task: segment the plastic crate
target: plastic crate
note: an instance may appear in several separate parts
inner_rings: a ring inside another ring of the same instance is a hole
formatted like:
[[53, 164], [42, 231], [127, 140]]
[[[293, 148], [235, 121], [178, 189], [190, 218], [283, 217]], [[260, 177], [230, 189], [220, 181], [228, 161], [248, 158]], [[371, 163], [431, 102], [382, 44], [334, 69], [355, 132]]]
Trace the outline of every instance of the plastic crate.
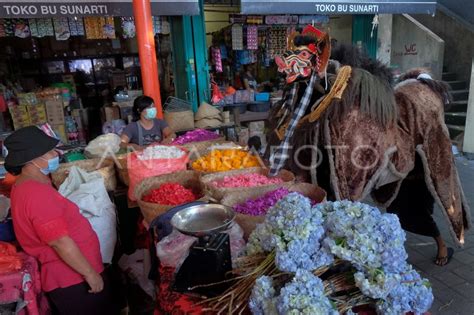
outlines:
[[270, 93], [256, 93], [255, 96], [255, 101], [260, 102], [268, 102], [270, 99]]

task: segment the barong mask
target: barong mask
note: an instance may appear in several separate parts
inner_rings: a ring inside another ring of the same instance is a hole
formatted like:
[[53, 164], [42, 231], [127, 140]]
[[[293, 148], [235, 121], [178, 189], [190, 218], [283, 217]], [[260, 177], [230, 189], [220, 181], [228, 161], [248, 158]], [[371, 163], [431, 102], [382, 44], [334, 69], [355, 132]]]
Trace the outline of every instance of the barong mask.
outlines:
[[303, 29], [301, 33], [295, 31], [290, 36], [288, 40], [288, 51], [281, 56], [276, 56], [275, 61], [278, 66], [278, 71], [286, 75], [286, 81], [289, 85], [297, 80], [303, 80], [309, 78], [314, 71], [317, 71], [320, 77], [324, 77], [331, 51], [329, 35], [310, 25]]

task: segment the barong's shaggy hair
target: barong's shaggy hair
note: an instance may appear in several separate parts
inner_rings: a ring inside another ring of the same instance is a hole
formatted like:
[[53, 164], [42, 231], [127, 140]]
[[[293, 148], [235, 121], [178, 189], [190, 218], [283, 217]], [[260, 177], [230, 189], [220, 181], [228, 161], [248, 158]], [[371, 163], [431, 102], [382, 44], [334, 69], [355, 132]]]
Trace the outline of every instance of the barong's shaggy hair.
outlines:
[[[433, 199], [440, 207], [450, 225], [449, 229], [456, 244], [463, 245], [465, 232], [471, 225], [470, 210], [462, 190], [452, 154], [448, 130], [444, 122], [444, 110], [449, 100], [447, 83], [419, 76], [427, 71], [423, 69], [413, 69], [402, 76], [400, 81], [394, 88], [390, 69], [377, 61], [371, 60], [366, 54], [355, 47], [342, 45], [334, 49], [331, 56], [333, 60], [329, 65], [327, 78], [321, 78], [317, 84], [310, 104], [318, 104], [329, 91], [326, 81], [332, 85], [341, 66], [352, 66], [352, 74], [340, 99], [335, 98], [319, 119], [311, 123], [307, 121], [297, 126], [290, 144], [291, 148], [286, 167], [295, 173], [298, 178], [317, 184], [328, 192], [328, 199], [363, 200], [370, 195], [382, 207], [388, 207], [397, 198], [402, 184], [410, 173], [420, 176], [420, 185], [425, 184], [432, 196], [427, 204], [431, 206]], [[275, 131], [284, 111], [290, 116], [296, 108], [284, 108], [284, 100], [272, 109], [269, 119], [268, 149], [281, 143]], [[294, 82], [300, 86], [295, 107], [299, 104], [307, 82]], [[416, 155], [423, 165], [414, 172]], [[362, 168], [358, 165], [373, 165], [368, 168]], [[373, 156], [379, 159], [372, 164]], [[414, 193], [409, 198], [417, 198]], [[400, 195], [401, 200], [408, 197]], [[270, 149], [265, 155], [269, 157]], [[287, 91], [292, 87], [287, 85]], [[311, 112], [311, 107], [306, 114]]]

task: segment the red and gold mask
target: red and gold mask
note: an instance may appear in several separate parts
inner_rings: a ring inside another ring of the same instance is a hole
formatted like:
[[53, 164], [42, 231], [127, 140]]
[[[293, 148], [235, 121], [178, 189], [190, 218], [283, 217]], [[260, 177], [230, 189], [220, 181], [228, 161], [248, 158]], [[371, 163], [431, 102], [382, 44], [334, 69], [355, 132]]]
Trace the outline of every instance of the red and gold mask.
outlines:
[[[329, 60], [331, 46], [330, 45], [329, 35], [309, 25], [310, 26], [305, 27], [301, 34], [298, 32], [292, 32], [288, 41], [288, 51], [282, 56], [276, 56], [275, 61], [278, 66], [278, 71], [286, 75], [286, 81], [288, 84], [300, 80], [305, 79], [310, 77], [313, 71], [317, 71], [321, 78], [324, 74]], [[295, 45], [295, 39], [300, 36], [300, 37], [304, 37], [308, 43], [304, 45]]]

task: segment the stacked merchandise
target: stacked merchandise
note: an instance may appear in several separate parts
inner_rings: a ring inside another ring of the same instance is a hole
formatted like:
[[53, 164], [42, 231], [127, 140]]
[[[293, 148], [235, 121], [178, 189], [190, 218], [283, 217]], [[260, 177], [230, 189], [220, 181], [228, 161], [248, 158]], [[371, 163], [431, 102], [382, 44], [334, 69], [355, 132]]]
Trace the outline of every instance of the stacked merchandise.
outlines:
[[256, 25], [252, 25], [247, 27], [247, 49], [252, 50], [257, 50], [258, 48], [258, 28]]
[[14, 129], [17, 129], [32, 125], [40, 126], [48, 123], [54, 131], [61, 139], [62, 143], [68, 143], [68, 138], [73, 144], [78, 143], [79, 133], [75, 120], [71, 117], [65, 115], [65, 108], [68, 104], [69, 100], [63, 97], [68, 93], [58, 88], [49, 88], [33, 93], [19, 93], [16, 98], [18, 102], [9, 102], [9, 111], [12, 118]]
[[240, 25], [234, 24], [232, 27], [232, 49], [238, 51], [238, 50], [242, 50], [244, 49], [243, 38], [243, 29], [242, 25]]
[[60, 41], [69, 39], [71, 35], [68, 19], [63, 17], [64, 18], [54, 18], [53, 20], [53, 24], [55, 32], [55, 36], [56, 40]]
[[282, 27], [278, 28], [274, 28], [270, 29], [267, 38], [267, 58], [274, 59], [275, 56], [283, 54], [287, 48], [287, 40], [288, 36], [286, 27]]
[[114, 21], [113, 17], [84, 17], [85, 31], [87, 39], [112, 39], [116, 38], [115, 31]]

